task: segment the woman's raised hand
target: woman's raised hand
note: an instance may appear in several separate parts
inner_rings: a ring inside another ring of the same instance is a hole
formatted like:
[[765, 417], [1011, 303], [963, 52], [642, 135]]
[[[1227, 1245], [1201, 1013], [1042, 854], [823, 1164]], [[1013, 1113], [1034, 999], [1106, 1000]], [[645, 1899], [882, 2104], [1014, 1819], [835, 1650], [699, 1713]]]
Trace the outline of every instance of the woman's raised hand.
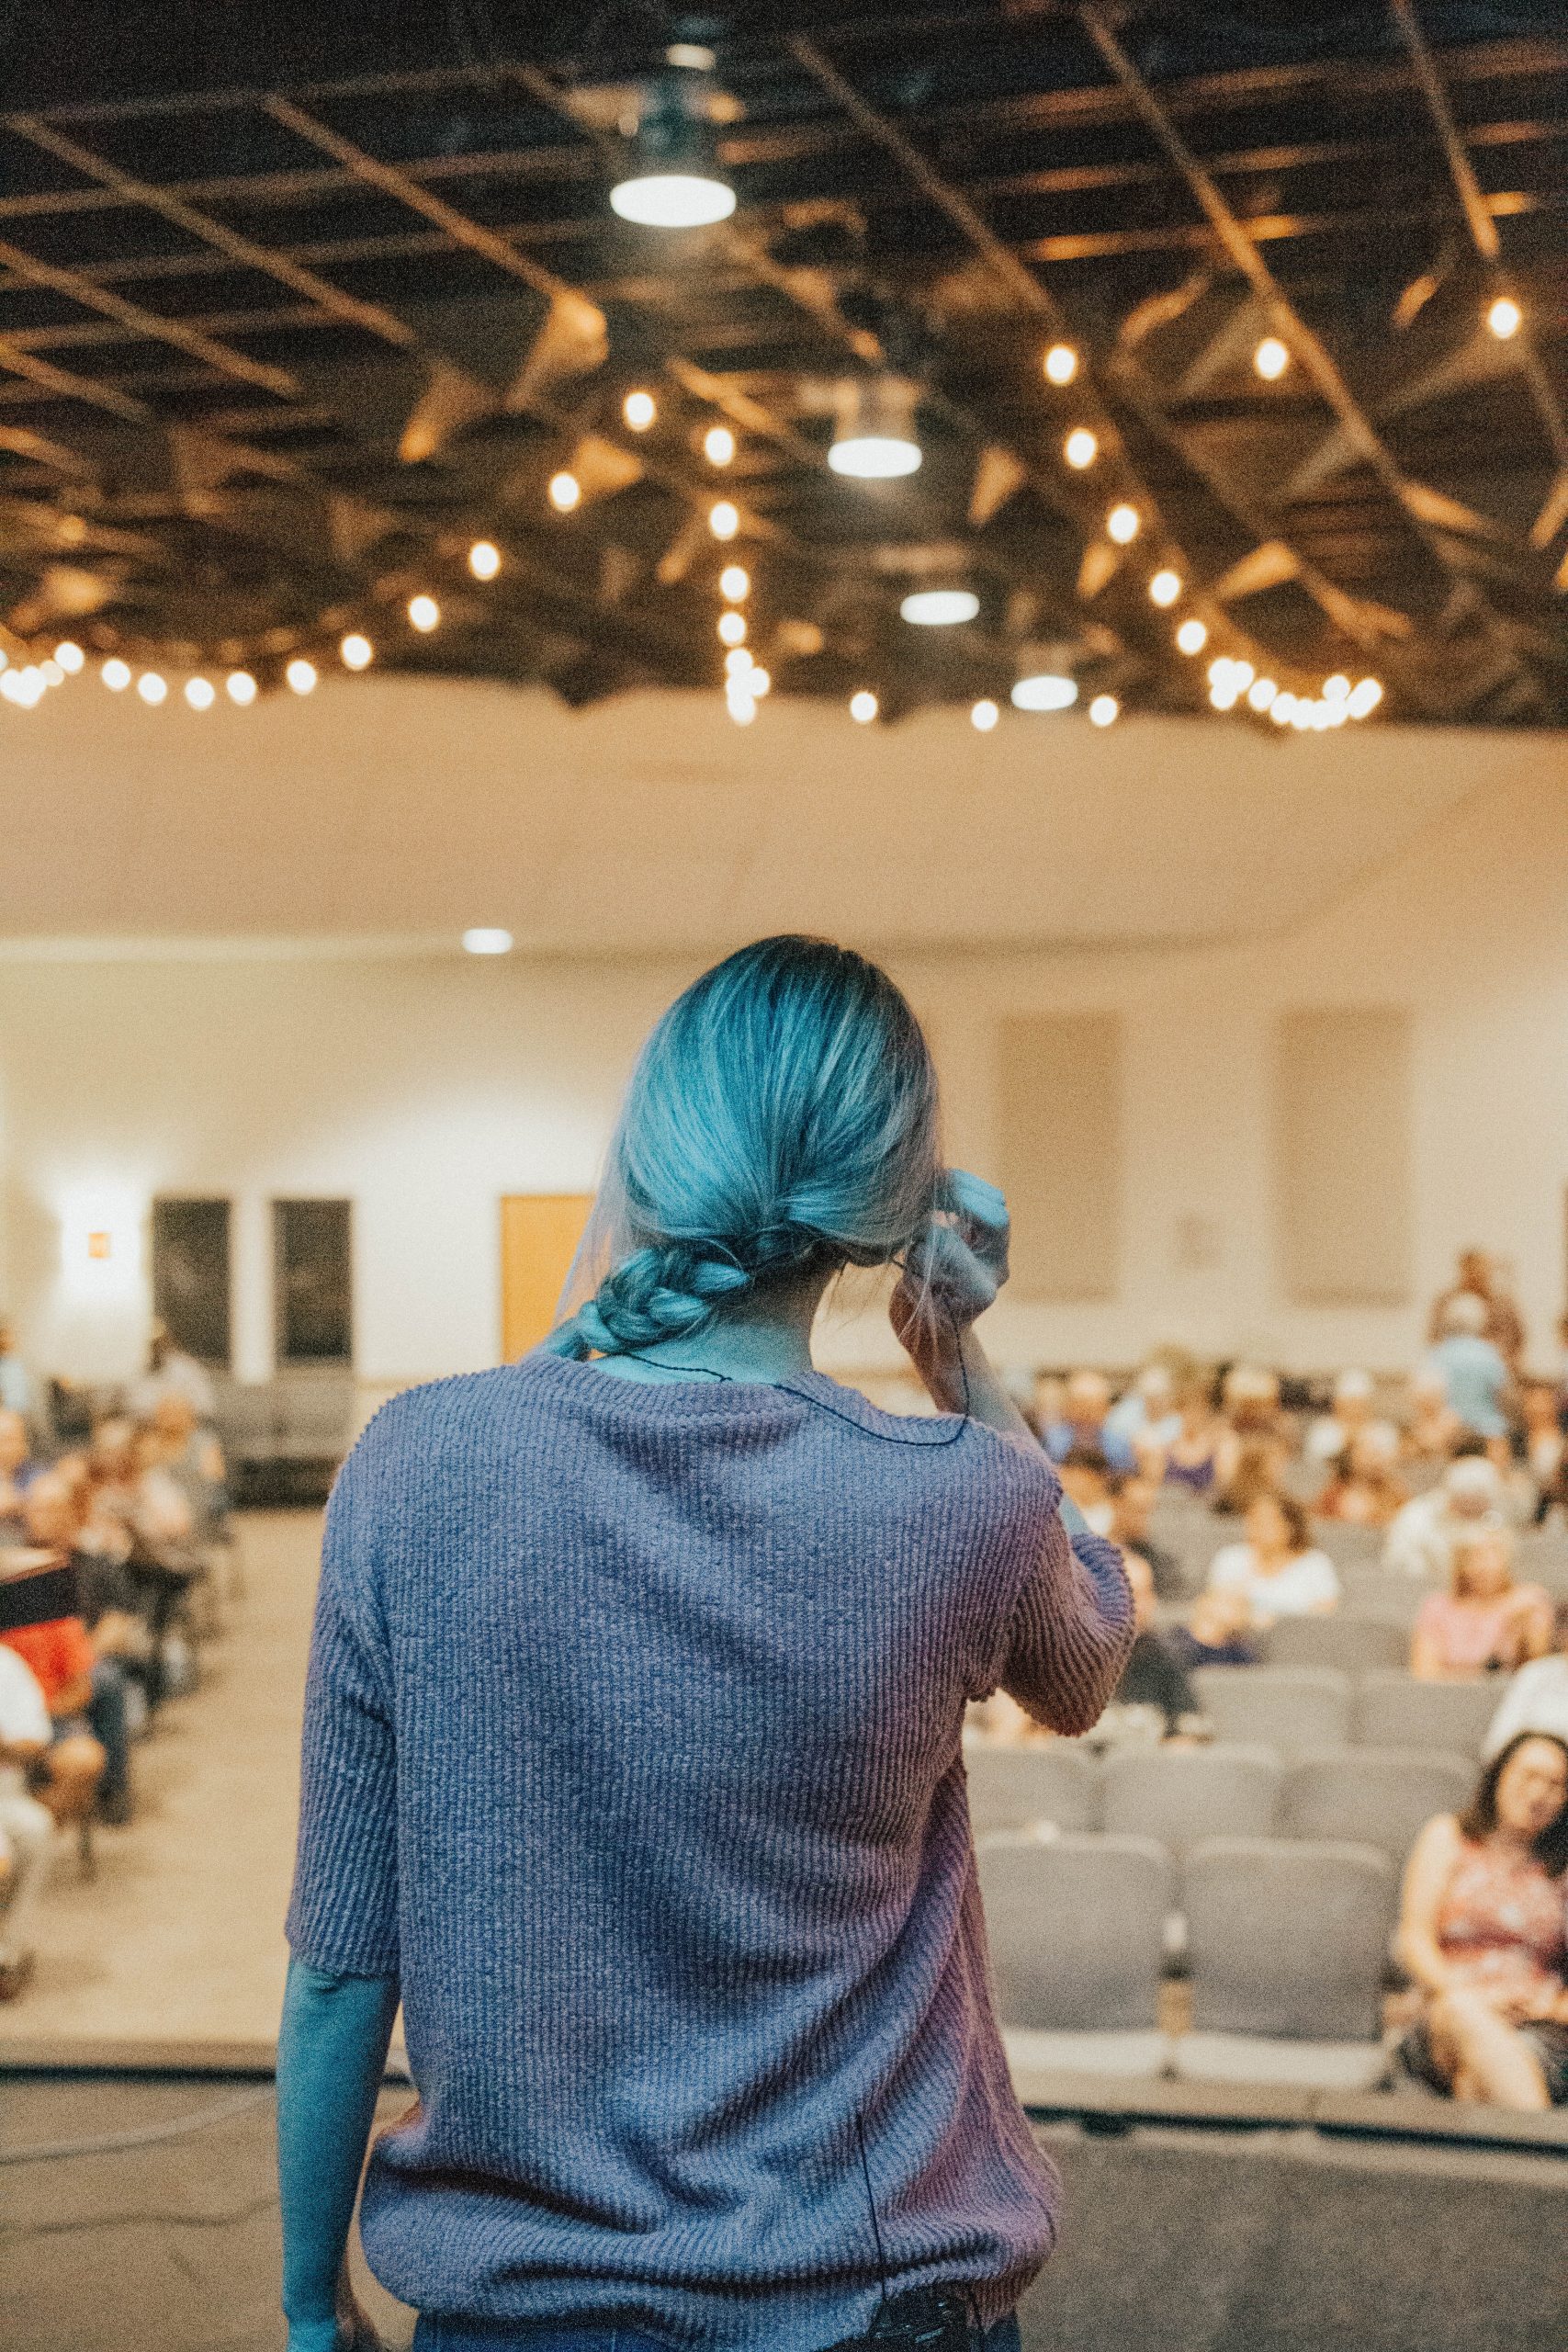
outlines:
[[994, 1302], [1008, 1275], [1010, 1222], [1005, 1197], [997, 1187], [964, 1170], [948, 1170], [942, 1194], [928, 1227], [909, 1248], [889, 1306], [893, 1329], [931, 1387], [934, 1378], [945, 1394], [956, 1371], [962, 1337], [978, 1316]]

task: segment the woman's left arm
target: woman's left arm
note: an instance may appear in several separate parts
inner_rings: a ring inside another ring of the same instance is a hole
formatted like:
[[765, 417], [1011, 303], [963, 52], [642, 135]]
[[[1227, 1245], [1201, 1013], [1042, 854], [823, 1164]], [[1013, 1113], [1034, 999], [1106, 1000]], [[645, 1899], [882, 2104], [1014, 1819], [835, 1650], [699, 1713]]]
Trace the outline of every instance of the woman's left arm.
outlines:
[[277, 2151], [284, 2255], [282, 2307], [288, 2324], [288, 2352], [336, 2352], [342, 2320], [352, 2331], [358, 2317], [343, 2284], [344, 2260], [362, 2166], [399, 1999], [397, 1978], [340, 1975], [292, 1960], [288, 1974], [277, 2052]]

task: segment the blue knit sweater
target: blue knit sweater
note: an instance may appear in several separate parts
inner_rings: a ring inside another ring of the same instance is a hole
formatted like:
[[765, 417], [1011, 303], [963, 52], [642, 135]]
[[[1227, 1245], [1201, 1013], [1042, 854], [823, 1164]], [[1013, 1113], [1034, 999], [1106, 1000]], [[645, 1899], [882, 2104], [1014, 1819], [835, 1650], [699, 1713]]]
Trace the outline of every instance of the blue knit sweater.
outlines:
[[427, 2312], [524, 2321], [592, 2315], [714, 2352], [801, 2352], [869, 2324], [880, 2290], [866, 2176], [894, 2290], [942, 2276], [970, 2280], [987, 2323], [1008, 2311], [1052, 2247], [1058, 2188], [1013, 2097], [991, 2008], [960, 1748], [964, 1702], [1001, 1686], [1064, 1732], [1087, 1728], [1114, 1685], [1132, 1637], [1130, 1592], [1113, 1547], [1065, 1535], [1045, 1457], [974, 1423], [895, 1419], [815, 1372], [789, 1385], [631, 1382], [538, 1352], [516, 1365], [409, 1392], [378, 1413], [340, 1475], [330, 1506], [308, 1684], [299, 1846], [288, 1934], [299, 1958], [331, 1972], [400, 1976], [416, 2106], [374, 2144], [360, 2222], [370, 2267], [396, 2295]]

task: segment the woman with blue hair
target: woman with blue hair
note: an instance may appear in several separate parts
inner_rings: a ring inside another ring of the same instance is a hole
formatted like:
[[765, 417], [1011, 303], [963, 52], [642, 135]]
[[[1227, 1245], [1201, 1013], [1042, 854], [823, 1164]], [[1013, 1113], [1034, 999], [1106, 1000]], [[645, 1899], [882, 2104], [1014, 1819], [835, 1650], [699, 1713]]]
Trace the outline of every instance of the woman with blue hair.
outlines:
[[[919, 1025], [886, 974], [850, 950], [792, 936], [752, 944], [698, 978], [656, 1025], [631, 1079], [567, 1320], [521, 1363], [413, 1390], [382, 1408], [339, 1476], [328, 1514], [307, 1697], [300, 1826], [277, 2080], [289, 2352], [367, 2341], [340, 2279], [354, 2198], [399, 1997], [417, 2103], [374, 2143], [361, 2205], [361, 2237], [374, 2275], [418, 2312], [420, 2352], [809, 2351], [866, 2339], [1017, 2348], [1016, 2301], [1054, 2243], [1059, 2187], [1013, 2096], [991, 2007], [960, 1743], [965, 1705], [1002, 1687], [1060, 1732], [1087, 1730], [1115, 1684], [1133, 1636], [1132, 1598], [1115, 1549], [1065, 1523], [1061, 1492], [973, 1330], [1007, 1275], [1007, 1212], [994, 1188], [939, 1164], [935, 1076]], [[890, 1417], [813, 1368], [808, 1337], [825, 1286], [845, 1265], [897, 1267], [892, 1321], [939, 1408], [932, 1419]]]

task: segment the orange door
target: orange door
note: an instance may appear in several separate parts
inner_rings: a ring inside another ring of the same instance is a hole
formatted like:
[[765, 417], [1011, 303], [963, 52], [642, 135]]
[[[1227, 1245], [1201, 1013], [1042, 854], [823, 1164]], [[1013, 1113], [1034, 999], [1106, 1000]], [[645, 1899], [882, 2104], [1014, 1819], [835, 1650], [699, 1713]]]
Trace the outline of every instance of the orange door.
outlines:
[[558, 1301], [592, 1205], [592, 1194], [503, 1195], [502, 1202], [502, 1339], [503, 1361], [512, 1362], [533, 1347], [552, 1329]]

